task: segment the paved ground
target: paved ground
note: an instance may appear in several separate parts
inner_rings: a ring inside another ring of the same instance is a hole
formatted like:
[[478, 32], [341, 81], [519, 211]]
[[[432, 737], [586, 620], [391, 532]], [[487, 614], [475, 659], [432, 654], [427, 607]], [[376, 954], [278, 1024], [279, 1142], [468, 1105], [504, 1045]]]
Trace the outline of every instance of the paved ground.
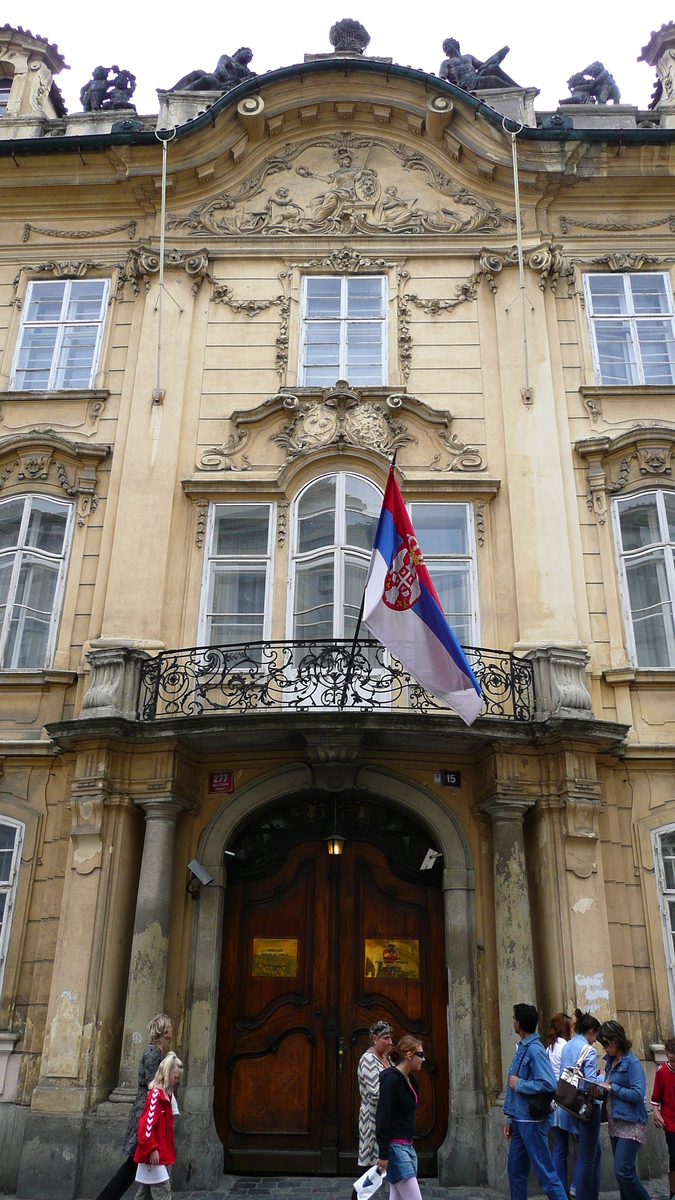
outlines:
[[[173, 1200], [222, 1200], [226, 1195], [232, 1200], [310, 1200], [350, 1200], [351, 1182], [344, 1178], [306, 1177], [291, 1177], [225, 1176], [217, 1191], [198, 1191], [174, 1193]], [[489, 1189], [459, 1188], [447, 1189], [439, 1186], [437, 1180], [420, 1180], [423, 1200], [505, 1200], [498, 1193]], [[662, 1179], [649, 1181], [645, 1186], [654, 1200], [668, 1200], [669, 1191], [667, 1176]], [[602, 1194], [604, 1200], [619, 1200], [619, 1191]], [[387, 1200], [387, 1188], [383, 1187], [378, 1193], [382, 1200]], [[133, 1190], [127, 1194], [133, 1200]]]

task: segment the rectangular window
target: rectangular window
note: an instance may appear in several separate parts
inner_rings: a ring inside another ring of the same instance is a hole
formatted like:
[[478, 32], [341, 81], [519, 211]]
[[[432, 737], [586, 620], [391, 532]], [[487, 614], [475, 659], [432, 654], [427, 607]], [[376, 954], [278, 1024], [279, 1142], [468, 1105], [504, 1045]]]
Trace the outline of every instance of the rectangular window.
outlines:
[[205, 580], [205, 602], [200, 639], [203, 645], [230, 645], [262, 641], [269, 636], [272, 552], [272, 506], [268, 504], [217, 504], [213, 506]]
[[73, 505], [56, 501], [44, 496], [14, 497], [0, 503], [0, 666], [4, 669], [34, 670], [50, 666], [58, 623], [72, 521]]
[[476, 645], [478, 638], [478, 612], [473, 529], [471, 506], [466, 503], [439, 503], [415, 502], [410, 505], [411, 518], [415, 533], [443, 610], [460, 644], [466, 646]]
[[672, 1011], [675, 1015], [675, 829], [671, 826], [651, 833], [658, 898], [661, 916], [663, 938]]
[[23, 825], [8, 818], [0, 816], [0, 992], [2, 987], [2, 982], [8, 947], [12, 912], [16, 891], [20, 861], [20, 854], [23, 837]]
[[7, 107], [12, 84], [11, 78], [0, 78], [0, 116], [5, 115]]
[[675, 592], [675, 493], [658, 491], [636, 495], [616, 502], [616, 527], [624, 601], [627, 614], [628, 640], [633, 659], [639, 667], [663, 668], [675, 666], [675, 629], [673, 607]]
[[109, 280], [85, 280], [32, 281], [29, 285], [24, 308], [11, 386], [15, 390], [50, 390], [90, 388], [96, 372], [105, 310], [110, 284]]
[[645, 272], [639, 274], [603, 273], [588, 273], [583, 276], [590, 322], [593, 351], [598, 382], [611, 385], [640, 384], [666, 385], [675, 382], [675, 339], [673, 325], [673, 300], [669, 276], [663, 273]]
[[386, 276], [305, 276], [302, 281], [299, 379], [300, 385], [329, 387], [339, 379], [345, 379], [353, 386], [376, 386], [386, 383]]

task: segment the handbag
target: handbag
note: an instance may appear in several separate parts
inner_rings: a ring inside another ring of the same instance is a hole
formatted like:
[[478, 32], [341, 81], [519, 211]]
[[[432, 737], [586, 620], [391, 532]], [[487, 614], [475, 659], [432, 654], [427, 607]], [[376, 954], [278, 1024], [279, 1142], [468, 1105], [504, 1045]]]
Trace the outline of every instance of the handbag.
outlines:
[[[544, 1120], [550, 1117], [555, 1107], [556, 1092], [552, 1090], [545, 1090], [526, 1097], [527, 1099], [528, 1109], [531, 1118], [535, 1121], [539, 1121]], [[516, 1072], [517, 1077], [519, 1075], [520, 1069], [526, 1056], [524, 1054]]]
[[585, 1122], [590, 1122], [593, 1112], [593, 1102], [588, 1093], [579, 1086], [584, 1078], [582, 1067], [591, 1050], [591, 1046], [587, 1043], [575, 1064], [564, 1068], [559, 1079], [555, 1096], [556, 1105], [580, 1121]]

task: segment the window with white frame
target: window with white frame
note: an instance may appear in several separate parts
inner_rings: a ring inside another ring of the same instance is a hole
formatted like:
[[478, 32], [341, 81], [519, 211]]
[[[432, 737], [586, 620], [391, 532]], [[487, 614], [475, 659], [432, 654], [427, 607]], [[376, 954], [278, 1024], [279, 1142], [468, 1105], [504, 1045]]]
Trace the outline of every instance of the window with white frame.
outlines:
[[[382, 500], [382, 492], [363, 477], [348, 472], [320, 477], [303, 490], [296, 503], [293, 542], [293, 576], [291, 624], [293, 638], [297, 640], [327, 640], [354, 636]], [[363, 637], [370, 636], [364, 628]]]
[[589, 318], [596, 376], [599, 383], [612, 385], [641, 384], [665, 385], [675, 383], [675, 340], [673, 324], [674, 309], [670, 278], [666, 273], [643, 272], [639, 273], [588, 273], [583, 276]]
[[477, 587], [472, 507], [467, 503], [425, 502], [410, 503], [411, 519], [419, 545], [443, 610], [460, 644], [475, 645], [478, 639], [478, 618]]
[[675, 569], [673, 559], [675, 548], [675, 493], [661, 490], [636, 495], [615, 501], [616, 529], [628, 641], [631, 654], [637, 666], [662, 668], [675, 666], [675, 629], [673, 617], [673, 604], [675, 597]]
[[43, 669], [51, 664], [58, 625], [73, 518], [73, 505], [43, 496], [34, 495], [11, 498], [0, 502], [0, 666], [4, 669]]
[[7, 107], [12, 84], [12, 78], [4, 77], [0, 79], [0, 116], [5, 115]]
[[204, 598], [200, 638], [201, 644], [226, 645], [261, 641], [268, 637], [271, 611], [273, 534], [272, 505], [263, 503], [214, 504], [211, 509], [207, 559], [205, 565]]
[[11, 385], [16, 390], [45, 390], [91, 388], [97, 368], [104, 318], [110, 283], [107, 279], [91, 280], [67, 280], [33, 281], [29, 284], [25, 301]]
[[9, 940], [12, 914], [16, 893], [24, 828], [23, 824], [0, 814], [0, 990], [1, 990]]
[[298, 380], [301, 385], [331, 386], [339, 379], [346, 379], [351, 386], [381, 385], [387, 383], [387, 280], [385, 276], [365, 275], [340, 277], [341, 276], [303, 276], [301, 292], [301, 320]]

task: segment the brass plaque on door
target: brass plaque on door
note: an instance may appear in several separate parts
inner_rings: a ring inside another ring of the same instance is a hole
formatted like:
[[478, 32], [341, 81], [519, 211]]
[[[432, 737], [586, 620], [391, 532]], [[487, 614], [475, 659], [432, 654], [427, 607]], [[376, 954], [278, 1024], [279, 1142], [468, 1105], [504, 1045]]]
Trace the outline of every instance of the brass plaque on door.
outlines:
[[380, 938], [365, 940], [365, 978], [390, 979], [419, 979], [419, 940], [384, 939]]
[[253, 977], [278, 978], [296, 978], [298, 973], [298, 939], [278, 938], [253, 938], [252, 969], [251, 973]]

